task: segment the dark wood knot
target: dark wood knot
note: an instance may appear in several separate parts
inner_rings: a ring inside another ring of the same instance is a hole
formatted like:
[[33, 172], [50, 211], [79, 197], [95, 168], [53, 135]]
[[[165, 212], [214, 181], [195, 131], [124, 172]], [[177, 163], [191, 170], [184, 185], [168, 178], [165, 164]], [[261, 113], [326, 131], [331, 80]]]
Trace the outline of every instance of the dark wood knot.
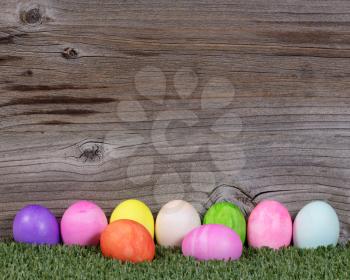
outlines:
[[67, 59], [74, 59], [78, 58], [78, 52], [73, 48], [68, 47], [67, 49], [66, 47], [62, 53], [62, 56]]
[[29, 77], [33, 76], [33, 71], [29, 69], [30, 70], [25, 70], [27, 71], [23, 72], [23, 76]]
[[103, 155], [104, 153], [103, 148], [101, 144], [87, 143], [79, 147], [80, 152], [79, 159], [80, 159], [84, 162], [94, 162], [99, 161], [103, 159]]
[[21, 19], [23, 23], [30, 24], [34, 24], [41, 23], [42, 19], [42, 14], [39, 8], [33, 8], [27, 11], [23, 11], [21, 14]]

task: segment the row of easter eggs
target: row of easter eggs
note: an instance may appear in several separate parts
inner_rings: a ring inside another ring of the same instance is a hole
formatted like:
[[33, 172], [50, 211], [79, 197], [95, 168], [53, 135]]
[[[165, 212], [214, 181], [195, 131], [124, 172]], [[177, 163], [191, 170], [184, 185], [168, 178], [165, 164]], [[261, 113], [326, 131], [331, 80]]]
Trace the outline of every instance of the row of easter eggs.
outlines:
[[262, 201], [254, 208], [249, 217], [247, 227], [244, 216], [238, 207], [228, 202], [221, 202], [213, 205], [206, 213], [202, 225], [199, 214], [191, 204], [181, 200], [170, 201], [162, 207], [157, 216], [156, 223], [150, 210], [144, 203], [138, 200], [131, 199], [123, 202], [116, 207], [111, 216], [109, 225], [102, 209], [92, 202], [86, 201], [79, 201], [70, 206], [65, 212], [61, 221], [60, 227], [55, 217], [47, 208], [37, 205], [31, 205], [22, 209], [17, 213], [13, 225], [13, 231], [14, 239], [19, 242], [42, 244], [56, 244], [60, 242], [60, 234], [64, 244], [88, 246], [100, 244], [103, 255], [125, 261], [139, 262], [153, 260], [155, 253], [154, 234], [159, 245], [168, 247], [182, 246], [183, 255], [194, 257], [199, 260], [219, 259], [224, 260], [235, 260], [241, 256], [246, 237], [249, 245], [256, 248], [265, 247], [276, 249], [290, 245], [293, 236], [294, 245], [301, 248], [310, 248], [337, 244], [339, 233], [339, 222], [336, 212], [329, 204], [319, 201], [312, 202], [306, 205], [297, 215], [293, 225], [291, 217], [287, 209], [280, 202], [269, 200]]
[[204, 225], [193, 230], [185, 236], [182, 245], [182, 250], [185, 255], [194, 257], [199, 260], [218, 259], [237, 259], [241, 256], [242, 250], [242, 244], [245, 244], [246, 234], [249, 247], [258, 248], [266, 247], [274, 249], [278, 249], [289, 246], [293, 240], [294, 247], [303, 248], [316, 248], [320, 246], [336, 245], [338, 243], [340, 228], [339, 220], [335, 210], [328, 203], [321, 201], [314, 201], [304, 206], [297, 215], [293, 223], [290, 215], [286, 207], [277, 201], [269, 200], [264, 200], [257, 205], [250, 214], [247, 225], [243, 214], [237, 206], [228, 202], [223, 202], [217, 203], [210, 207], [204, 217], [203, 221]]

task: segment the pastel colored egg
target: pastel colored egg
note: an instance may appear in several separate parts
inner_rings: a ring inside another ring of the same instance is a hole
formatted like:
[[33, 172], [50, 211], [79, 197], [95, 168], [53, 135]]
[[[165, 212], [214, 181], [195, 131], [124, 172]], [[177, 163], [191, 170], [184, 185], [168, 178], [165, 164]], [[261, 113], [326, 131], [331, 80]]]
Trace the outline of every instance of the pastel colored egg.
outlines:
[[193, 230], [188, 234], [187, 234], [182, 243], [182, 251], [185, 256], [189, 256], [193, 257], [198, 260], [235, 260], [239, 259], [242, 253], [243, 248], [241, 240], [238, 234], [230, 228], [226, 226], [218, 224], [210, 224], [206, 225], [203, 225]]
[[158, 244], [166, 247], [170, 247], [181, 246], [183, 238], [185, 237], [185, 235], [195, 228], [201, 225], [201, 222], [199, 214], [193, 206], [187, 202], [182, 200], [173, 200], [164, 205], [160, 210], [157, 216], [155, 229], [156, 233], [156, 237]]
[[328, 203], [321, 201], [316, 201], [309, 203], [302, 208], [297, 215], [294, 221], [293, 230], [293, 242], [296, 247], [303, 248], [315, 248], [321, 246], [336, 245], [338, 242], [340, 229], [339, 220], [336, 211]]
[[248, 235], [248, 245], [255, 248], [268, 247], [274, 249], [278, 249], [282, 247], [286, 247], [290, 245], [292, 237], [292, 220], [287, 208], [277, 201], [269, 200], [264, 200], [257, 205], [250, 214], [248, 221], [247, 235]]
[[239, 207], [229, 202], [220, 202], [211, 206], [204, 216], [203, 224], [220, 224], [225, 225], [235, 231], [239, 235], [242, 242], [244, 244], [246, 237], [246, 221], [244, 216]]
[[130, 199], [122, 202], [113, 210], [110, 220], [110, 224], [114, 221], [122, 219], [126, 219], [133, 220], [145, 226], [150, 233], [153, 239], [154, 235], [154, 219], [150, 209], [146, 204], [139, 200], [134, 199]]
[[113, 258], [122, 261], [127, 261], [135, 263], [153, 260], [155, 253], [155, 244], [149, 232], [143, 225], [131, 220], [118, 220], [109, 224], [102, 233], [100, 242], [102, 254], [107, 257]]
[[64, 213], [61, 222], [61, 234], [64, 244], [70, 245], [77, 244], [75, 245], [89, 246], [98, 245], [102, 231], [104, 230], [108, 223], [107, 219], [104, 212], [100, 207], [93, 203], [88, 201], [78, 201], [70, 206]]
[[60, 240], [59, 224], [56, 218], [50, 210], [40, 205], [28, 205], [20, 210], [16, 215], [13, 224], [13, 236], [15, 241], [24, 243], [39, 244], [47, 244], [51, 245], [58, 244]]

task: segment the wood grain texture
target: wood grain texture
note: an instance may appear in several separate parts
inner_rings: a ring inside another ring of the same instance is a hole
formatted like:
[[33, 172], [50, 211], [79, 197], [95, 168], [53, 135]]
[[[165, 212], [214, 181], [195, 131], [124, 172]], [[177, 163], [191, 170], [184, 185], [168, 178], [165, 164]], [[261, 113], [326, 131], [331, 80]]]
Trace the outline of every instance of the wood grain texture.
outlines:
[[276, 199], [286, 204], [293, 215], [307, 202], [317, 199], [326, 200], [334, 206], [342, 222], [341, 240], [349, 240], [350, 231], [350, 1], [279, 1], [275, 0], [253, 1], [131, 1], [91, 0], [69, 1], [47, 0], [28, 1], [8, 0], [0, 3], [0, 235], [11, 235], [11, 222], [17, 210], [29, 203], [40, 203], [52, 209], [59, 217], [70, 203], [78, 199], [90, 199], [96, 201], [109, 213], [119, 201], [132, 197], [142, 199], [156, 212], [168, 199], [181, 198], [194, 204], [201, 213], [215, 201], [231, 200], [237, 203], [248, 213], [257, 202], [267, 198]]

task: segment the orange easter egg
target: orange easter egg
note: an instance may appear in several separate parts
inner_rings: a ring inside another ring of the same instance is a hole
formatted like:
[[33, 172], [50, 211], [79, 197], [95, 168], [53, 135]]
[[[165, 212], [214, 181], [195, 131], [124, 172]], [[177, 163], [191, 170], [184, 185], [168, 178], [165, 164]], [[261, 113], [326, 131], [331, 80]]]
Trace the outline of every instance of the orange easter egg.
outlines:
[[129, 261], [134, 263], [148, 261], [152, 261], [155, 254], [155, 244], [149, 232], [143, 225], [131, 220], [122, 219], [113, 222], [107, 226], [101, 235], [100, 244], [102, 253], [105, 257], [109, 257], [123, 261]]

